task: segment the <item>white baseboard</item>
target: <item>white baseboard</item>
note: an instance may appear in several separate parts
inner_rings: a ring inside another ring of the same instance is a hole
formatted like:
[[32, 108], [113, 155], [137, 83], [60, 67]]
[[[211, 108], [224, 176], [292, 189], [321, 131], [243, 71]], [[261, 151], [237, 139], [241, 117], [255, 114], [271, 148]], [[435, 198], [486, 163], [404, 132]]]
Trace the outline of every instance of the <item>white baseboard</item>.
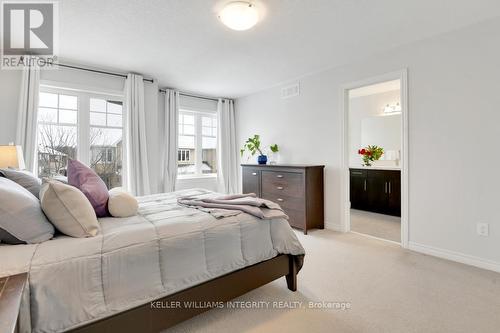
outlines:
[[409, 241], [409, 249], [413, 251], [449, 260], [493, 271], [500, 272], [500, 262], [496, 262], [491, 260], [481, 258], [449, 250], [434, 247], [413, 242]]

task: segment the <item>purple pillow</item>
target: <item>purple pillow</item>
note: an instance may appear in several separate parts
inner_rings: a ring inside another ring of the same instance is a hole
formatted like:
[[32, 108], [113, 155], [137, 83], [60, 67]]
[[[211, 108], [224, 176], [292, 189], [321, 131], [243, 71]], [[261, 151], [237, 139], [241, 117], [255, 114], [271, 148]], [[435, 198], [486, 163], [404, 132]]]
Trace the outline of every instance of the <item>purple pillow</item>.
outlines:
[[69, 160], [67, 172], [68, 184], [76, 187], [88, 198], [96, 213], [97, 217], [104, 217], [109, 216], [107, 205], [109, 197], [107, 186], [103, 181], [93, 170], [77, 160]]

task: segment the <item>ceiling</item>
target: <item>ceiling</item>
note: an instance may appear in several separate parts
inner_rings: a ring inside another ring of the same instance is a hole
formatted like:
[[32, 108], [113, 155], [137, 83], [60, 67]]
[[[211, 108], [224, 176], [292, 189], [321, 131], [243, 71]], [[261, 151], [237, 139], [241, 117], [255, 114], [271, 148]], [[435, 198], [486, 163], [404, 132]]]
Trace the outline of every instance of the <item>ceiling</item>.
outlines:
[[62, 0], [60, 4], [60, 57], [65, 61], [124, 72], [136, 72], [159, 79], [160, 85], [212, 96], [236, 97], [252, 93], [308, 73], [345, 64], [361, 56], [366, 57], [381, 51], [495, 17], [500, 16], [500, 1], [496, 0], [260, 0], [251, 1], [263, 12], [263, 19], [251, 30], [240, 32], [230, 30], [218, 21], [216, 13], [227, 0]]

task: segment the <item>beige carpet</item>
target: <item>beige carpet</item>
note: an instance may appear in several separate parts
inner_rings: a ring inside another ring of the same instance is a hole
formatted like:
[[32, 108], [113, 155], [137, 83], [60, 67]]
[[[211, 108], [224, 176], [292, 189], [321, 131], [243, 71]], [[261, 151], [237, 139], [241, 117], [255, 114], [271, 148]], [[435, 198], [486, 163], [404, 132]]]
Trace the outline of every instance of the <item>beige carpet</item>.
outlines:
[[351, 230], [357, 232], [388, 240], [394, 241], [400, 243], [401, 241], [401, 218], [399, 217], [392, 216], [357, 210], [351, 209], [350, 213], [351, 219]]
[[350, 233], [342, 234], [326, 230], [310, 231], [308, 236], [297, 233], [306, 249], [305, 264], [298, 278], [298, 291], [294, 293], [287, 290], [284, 277], [243, 296], [237, 300], [260, 301], [301, 301], [305, 304], [310, 301], [350, 302], [351, 310], [321, 310], [304, 308], [294, 309], [260, 309], [240, 310], [218, 309], [204, 313], [165, 332], [276, 332], [280, 333], [297, 332], [440, 332], [482, 332], [500, 332], [500, 274], [404, 250], [394, 244]]

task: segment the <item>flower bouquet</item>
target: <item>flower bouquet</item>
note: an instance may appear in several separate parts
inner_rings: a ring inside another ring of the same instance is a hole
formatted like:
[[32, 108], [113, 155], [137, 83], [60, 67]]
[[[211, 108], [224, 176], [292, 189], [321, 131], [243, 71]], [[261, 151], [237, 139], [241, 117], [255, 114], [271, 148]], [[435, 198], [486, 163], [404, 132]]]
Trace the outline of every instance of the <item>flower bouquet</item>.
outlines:
[[382, 156], [384, 152], [383, 148], [379, 147], [375, 145], [369, 145], [366, 147], [358, 150], [358, 154], [362, 155], [363, 165], [366, 166], [371, 166], [373, 161], [379, 160], [381, 156]]

